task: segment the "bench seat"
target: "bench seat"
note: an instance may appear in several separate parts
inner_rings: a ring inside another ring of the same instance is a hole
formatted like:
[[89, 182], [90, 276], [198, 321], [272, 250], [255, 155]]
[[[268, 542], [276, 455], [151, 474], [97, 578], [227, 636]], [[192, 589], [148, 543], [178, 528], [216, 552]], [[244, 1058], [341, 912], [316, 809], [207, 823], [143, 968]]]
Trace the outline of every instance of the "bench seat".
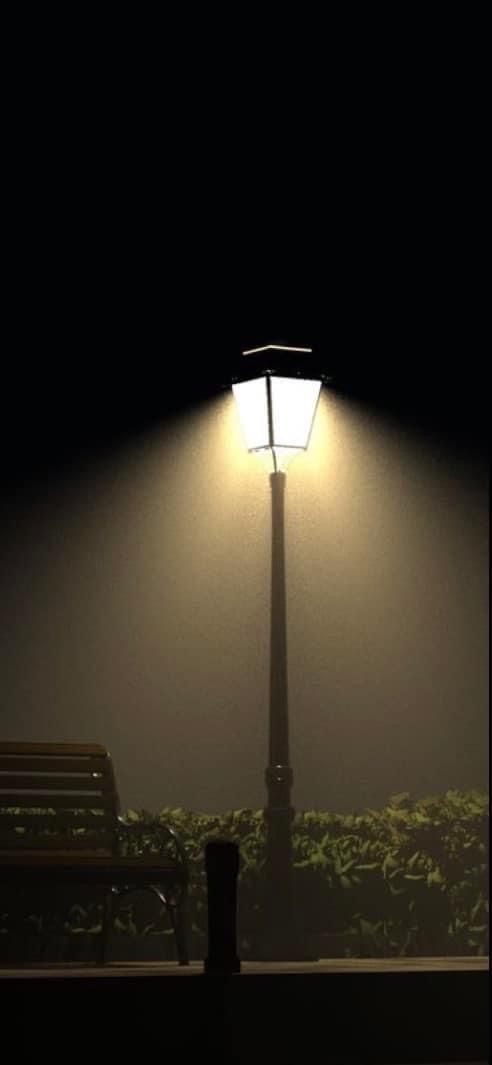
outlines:
[[115, 897], [131, 891], [151, 890], [166, 908], [173, 927], [179, 964], [187, 965], [186, 904], [189, 875], [185, 851], [175, 831], [169, 826], [160, 826], [168, 844], [165, 855], [145, 853], [132, 857], [121, 854], [122, 838], [132, 830], [121, 818], [112, 761], [108, 751], [100, 745], [4, 743], [0, 743], [0, 884], [42, 892], [57, 885], [84, 884], [102, 887], [104, 894], [102, 930], [99, 939], [98, 961], [106, 961], [108, 941], [113, 921]]

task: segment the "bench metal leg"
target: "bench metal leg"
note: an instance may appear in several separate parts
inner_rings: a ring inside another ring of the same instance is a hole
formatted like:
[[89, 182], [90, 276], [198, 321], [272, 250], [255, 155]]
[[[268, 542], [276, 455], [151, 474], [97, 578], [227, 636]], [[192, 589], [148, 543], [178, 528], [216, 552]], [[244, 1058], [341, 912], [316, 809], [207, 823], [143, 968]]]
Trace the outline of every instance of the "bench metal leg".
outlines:
[[[169, 916], [174, 934], [179, 965], [189, 965], [188, 947], [186, 895], [182, 888], [177, 898], [168, 897], [160, 887], [150, 883], [146, 888], [157, 896], [164, 907]], [[100, 946], [100, 963], [104, 962], [106, 955], [107, 940], [112, 926], [113, 912], [112, 902], [114, 893], [119, 896], [133, 891], [138, 890], [134, 885], [129, 884], [120, 888], [113, 888], [111, 892], [106, 895], [104, 909], [103, 930]]]
[[151, 885], [150, 889], [159, 899], [165, 907], [170, 919], [175, 937], [176, 947], [179, 965], [188, 965], [189, 961], [187, 939], [187, 925], [186, 900], [182, 899], [178, 902], [166, 897], [162, 890], [155, 885]]
[[187, 937], [187, 918], [185, 905], [183, 902], [177, 903], [169, 902], [166, 907], [172, 924], [175, 937], [176, 947], [179, 965], [189, 965]]
[[103, 904], [102, 927], [98, 945], [98, 956], [97, 960], [98, 964], [104, 964], [107, 959], [107, 952], [108, 942], [112, 928], [113, 914], [113, 888], [110, 888], [105, 891]]
[[187, 927], [187, 919], [186, 902], [181, 902], [174, 910], [175, 924], [174, 926], [179, 965], [189, 965]]

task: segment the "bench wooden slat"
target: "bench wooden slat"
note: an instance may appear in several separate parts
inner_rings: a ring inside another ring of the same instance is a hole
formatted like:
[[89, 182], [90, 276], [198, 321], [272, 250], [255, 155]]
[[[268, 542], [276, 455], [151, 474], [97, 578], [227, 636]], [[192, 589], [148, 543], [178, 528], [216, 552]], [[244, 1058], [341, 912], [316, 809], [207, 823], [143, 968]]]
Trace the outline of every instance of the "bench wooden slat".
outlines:
[[0, 809], [0, 834], [11, 826], [25, 827], [30, 830], [35, 829], [63, 830], [65, 827], [97, 829], [114, 828], [116, 823], [114, 812], [106, 810], [95, 812], [88, 810], [76, 814], [58, 810], [51, 814], [45, 813], [36, 813], [28, 808], [20, 811], [10, 812]]
[[134, 876], [143, 878], [168, 872], [176, 876], [177, 880], [182, 879], [186, 876], [185, 870], [166, 859], [160, 859], [158, 855], [145, 855], [138, 858], [129, 858], [107, 857], [96, 850], [85, 853], [72, 854], [69, 850], [65, 854], [56, 852], [36, 855], [36, 853], [18, 854], [11, 858], [4, 856], [0, 856], [0, 867], [3, 873], [7, 868], [27, 870], [35, 866], [45, 870], [46, 874], [55, 873], [61, 868], [68, 870], [72, 868], [76, 871], [93, 868], [95, 877], [101, 872], [132, 880]]
[[0, 744], [0, 755], [19, 754], [26, 754], [37, 755], [40, 757], [62, 755], [73, 755], [78, 757], [86, 755], [95, 755], [101, 757], [108, 758], [108, 752], [102, 745], [96, 744], [72, 744], [56, 743], [52, 744], [3, 741]]
[[11, 756], [0, 755], [0, 775], [4, 772], [41, 772], [66, 773], [77, 772], [99, 772], [112, 776], [111, 763], [107, 757], [93, 756], [82, 757], [78, 756], [62, 757], [34, 757], [15, 754]]
[[114, 868], [115, 859], [113, 855], [103, 852], [98, 848], [91, 848], [84, 852], [73, 853], [70, 847], [63, 850], [55, 850], [42, 852], [32, 851], [21, 853], [14, 851], [10, 855], [6, 852], [0, 855], [0, 874], [2, 878], [7, 871], [14, 873], [16, 869], [26, 873], [34, 869], [38, 877], [42, 871], [48, 876], [57, 874], [60, 868], [68, 872], [72, 869], [79, 870], [94, 869], [96, 877], [100, 867], [106, 870], [110, 867]]
[[114, 790], [113, 781], [107, 776], [94, 777], [91, 773], [76, 776], [58, 775], [39, 772], [35, 775], [19, 774], [0, 775], [0, 804], [2, 800], [3, 789], [7, 791], [20, 790], [70, 791], [91, 790], [95, 792], [102, 791]]
[[112, 834], [109, 833], [85, 836], [69, 836], [65, 835], [38, 837], [29, 836], [7, 837], [0, 835], [0, 859], [10, 851], [14, 852], [21, 851], [25, 852], [34, 851], [63, 851], [68, 852], [72, 850], [85, 851], [103, 850], [108, 854], [113, 854], [113, 843]]
[[0, 876], [4, 884], [19, 881], [19, 872], [23, 874], [22, 882], [32, 880], [37, 892], [44, 883], [85, 883], [143, 887], [166, 883], [186, 885], [187, 876], [185, 870], [170, 863], [154, 859], [154, 861], [115, 859], [96, 850], [88, 853], [53, 852], [18, 854], [0, 857]]
[[48, 794], [44, 792], [33, 792], [28, 793], [0, 792], [0, 804], [5, 807], [25, 807], [45, 809], [54, 808], [75, 809], [89, 809], [96, 810], [100, 808], [107, 809], [115, 809], [117, 800], [115, 793], [108, 792], [103, 795], [78, 795]]

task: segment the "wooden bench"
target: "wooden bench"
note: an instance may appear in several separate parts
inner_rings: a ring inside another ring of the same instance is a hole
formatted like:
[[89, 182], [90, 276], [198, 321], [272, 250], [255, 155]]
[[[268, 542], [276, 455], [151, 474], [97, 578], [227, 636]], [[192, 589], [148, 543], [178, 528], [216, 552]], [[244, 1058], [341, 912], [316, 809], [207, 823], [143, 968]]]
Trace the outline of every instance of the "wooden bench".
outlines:
[[124, 855], [130, 848], [130, 826], [120, 817], [119, 802], [111, 757], [104, 747], [97, 745], [2, 742], [0, 746], [0, 882], [13, 888], [34, 890], [39, 896], [60, 886], [90, 884], [103, 890], [102, 934], [98, 937], [98, 962], [106, 961], [108, 940], [113, 921], [115, 897], [141, 888], [151, 890], [166, 908], [174, 931], [178, 960], [181, 965], [188, 964], [185, 920], [188, 874], [186, 855], [178, 836], [171, 827], [162, 825], [165, 854], [143, 854], [133, 857]]

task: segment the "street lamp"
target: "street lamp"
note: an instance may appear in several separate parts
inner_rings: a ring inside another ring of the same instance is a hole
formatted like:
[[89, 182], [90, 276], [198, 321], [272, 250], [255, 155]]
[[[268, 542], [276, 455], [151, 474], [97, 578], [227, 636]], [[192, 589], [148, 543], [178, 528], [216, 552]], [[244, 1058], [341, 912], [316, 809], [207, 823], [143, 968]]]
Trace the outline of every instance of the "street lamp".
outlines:
[[270, 476], [272, 512], [271, 611], [269, 728], [269, 762], [266, 770], [267, 804], [265, 811], [267, 834], [265, 877], [264, 923], [259, 954], [265, 960], [292, 960], [309, 957], [307, 947], [302, 941], [293, 893], [291, 828], [294, 812], [291, 802], [293, 775], [289, 755], [287, 648], [284, 517], [285, 473], [281, 468], [287, 458], [307, 449], [322, 383], [326, 379], [314, 361], [311, 349], [268, 345], [244, 352], [233, 386], [246, 445], [250, 452], [272, 452], [273, 470]]

